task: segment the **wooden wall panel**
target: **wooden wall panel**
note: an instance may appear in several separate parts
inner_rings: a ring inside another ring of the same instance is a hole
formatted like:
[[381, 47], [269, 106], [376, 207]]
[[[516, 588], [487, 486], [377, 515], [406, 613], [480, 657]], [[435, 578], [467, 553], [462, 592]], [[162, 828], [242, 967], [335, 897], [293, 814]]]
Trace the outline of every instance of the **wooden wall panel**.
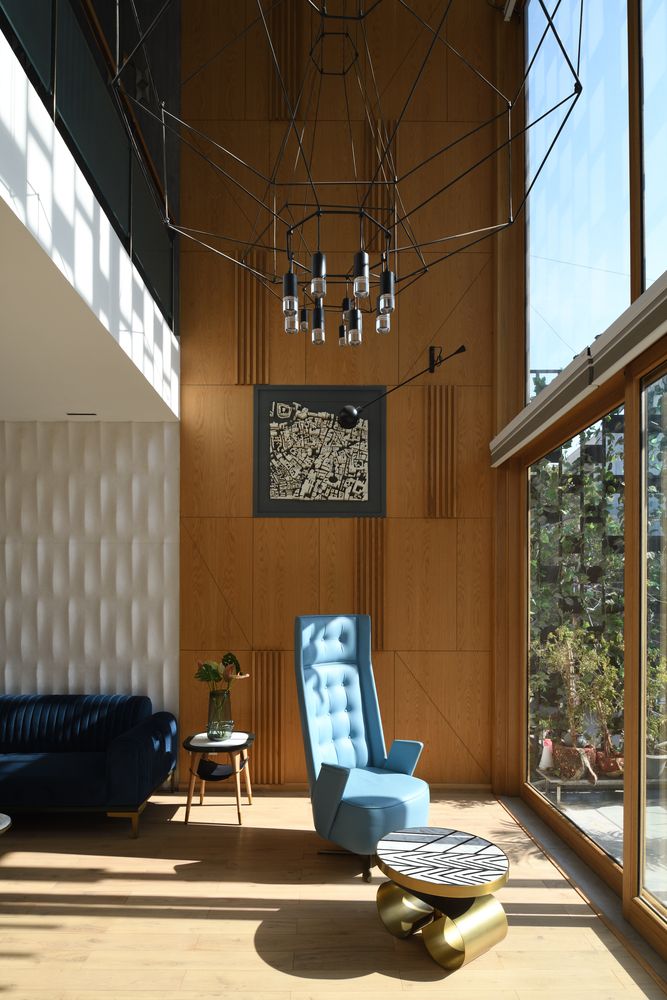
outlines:
[[492, 413], [492, 393], [490, 388], [464, 386], [456, 390], [455, 416], [456, 480], [456, 513], [461, 517], [490, 517], [493, 510], [492, 472], [490, 464], [489, 443], [491, 439]]
[[436, 649], [456, 649], [457, 562], [456, 520], [401, 519], [395, 518], [388, 521], [386, 536], [386, 568], [385, 572], [386, 604], [384, 619], [385, 649], [438, 650]]
[[493, 547], [490, 519], [459, 519], [457, 524], [458, 581], [457, 592], [457, 649], [474, 650], [490, 650], [491, 644]]
[[181, 648], [190, 650], [217, 645], [220, 649], [252, 649], [252, 520], [244, 518], [181, 518]]
[[[379, 338], [368, 315], [361, 349], [337, 347], [338, 315], [327, 313], [327, 344], [315, 349], [303, 335], [284, 335], [279, 282], [265, 290], [250, 276], [185, 241], [181, 272], [182, 334], [181, 561], [182, 731], [204, 728], [206, 691], [191, 679], [198, 659], [234, 649], [253, 676], [238, 693], [238, 723], [257, 732], [254, 779], [261, 783], [304, 783], [306, 775], [293, 669], [293, 629], [295, 614], [365, 612], [372, 614], [374, 665], [387, 742], [396, 737], [425, 739], [428, 747], [419, 771], [432, 782], [488, 783], [491, 772], [491, 645], [494, 502], [487, 450], [493, 412], [501, 412], [493, 377], [500, 351], [494, 335], [494, 282], [500, 271], [492, 241], [460, 253], [399, 295], [390, 335]], [[252, 518], [253, 384], [346, 384], [354, 403], [354, 385], [393, 386], [427, 365], [429, 344], [451, 351], [463, 342], [467, 351], [387, 400], [387, 514], [386, 518]], [[183, 112], [194, 115], [214, 138], [269, 172], [283, 147], [283, 171], [291, 171], [299, 149], [271, 68], [265, 35], [253, 0], [239, 0], [231, 13], [207, 0], [194, 0], [183, 9], [183, 78], [244, 27], [243, 43], [186, 81]], [[403, 171], [416, 162], [435, 135], [449, 143], [487, 113], [488, 95], [440, 42], [439, 52], [410, 101], [393, 155]], [[269, 221], [249, 195], [240, 194], [190, 149], [182, 158], [182, 208], [188, 224], [236, 235], [256, 221], [260, 231]], [[416, 44], [419, 22], [398, 4], [390, 4], [381, 18], [368, 18], [370, 43], [382, 31], [385, 57], [376, 68], [385, 139], [399, 115], [424, 51]], [[423, 240], [496, 211], [497, 181], [491, 166], [424, 210], [416, 221]], [[473, 54], [476, 65], [492, 75], [494, 58], [503, 57], [503, 17], [482, 1], [456, 13], [446, 37]], [[299, 0], [289, 0], [269, 12], [291, 99], [306, 68], [310, 32], [319, 26]], [[322, 178], [354, 169], [339, 81], [332, 77], [322, 83], [328, 117], [312, 168]], [[406, 203], [414, 204], [457, 173], [483, 145], [481, 134], [434, 161], [400, 188]], [[330, 273], [348, 270], [358, 221], [337, 219], [322, 238]], [[372, 172], [373, 134], [358, 96], [349, 94], [358, 176]], [[282, 275], [285, 255], [259, 249], [247, 259]], [[218, 162], [260, 195], [261, 182], [220, 154]], [[378, 192], [378, 212], [389, 213], [391, 193]], [[332, 306], [343, 293], [337, 286], [326, 299]], [[513, 287], [508, 263], [502, 271], [506, 288]], [[440, 252], [423, 254], [430, 268]], [[315, 226], [304, 235], [312, 248]], [[447, 95], [447, 80], [458, 92]], [[302, 163], [296, 179], [307, 177]]]
[[281, 651], [255, 650], [252, 655], [251, 681], [252, 685], [252, 730], [257, 737], [253, 749], [253, 771], [254, 781], [259, 784], [283, 784], [284, 746], [285, 734], [283, 717], [284, 711], [284, 655]]
[[268, 383], [270, 361], [269, 354], [270, 341], [268, 335], [269, 325], [268, 321], [270, 305], [268, 288], [258, 281], [253, 271], [265, 274], [268, 263], [267, 254], [263, 251], [252, 251], [240, 262], [253, 270], [240, 266], [234, 267], [235, 279], [236, 326], [238, 334], [237, 367], [237, 383], [248, 385]]
[[249, 459], [252, 454], [252, 427], [253, 397], [251, 387], [215, 387], [183, 386], [181, 394], [181, 512], [183, 516], [247, 516], [252, 514], [252, 465]]
[[258, 518], [254, 520], [253, 595], [253, 640], [255, 649], [293, 649], [294, 620], [297, 615], [319, 613], [319, 524], [316, 519], [294, 518]]
[[395, 668], [395, 702], [396, 738], [420, 739], [426, 744], [416, 773], [429, 781], [440, 782], [446, 760], [447, 781], [466, 784], [488, 784], [490, 780], [490, 759], [491, 726], [490, 707], [490, 657], [488, 653], [471, 653], [397, 651]]
[[383, 519], [375, 518], [358, 518], [355, 523], [354, 554], [355, 573], [354, 578], [354, 606], [356, 613], [369, 614], [372, 622], [372, 645], [374, 649], [381, 650], [385, 648], [385, 581], [386, 577], [385, 556], [385, 523]]
[[324, 518], [319, 521], [319, 570], [320, 574], [319, 595], [319, 612], [323, 614], [331, 613], [335, 614], [353, 611], [356, 605], [355, 580], [355, 535], [357, 523], [353, 518]]

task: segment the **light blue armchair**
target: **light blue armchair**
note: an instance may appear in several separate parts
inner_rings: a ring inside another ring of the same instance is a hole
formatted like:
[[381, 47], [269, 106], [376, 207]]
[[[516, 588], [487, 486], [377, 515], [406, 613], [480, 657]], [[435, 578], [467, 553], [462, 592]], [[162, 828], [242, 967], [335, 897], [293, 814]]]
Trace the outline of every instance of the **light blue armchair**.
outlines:
[[425, 781], [412, 776], [424, 745], [417, 741], [395, 740], [387, 756], [371, 662], [371, 623], [368, 615], [323, 616], [298, 616], [295, 626], [295, 655], [296, 679], [315, 828], [321, 836], [368, 859], [367, 872], [378, 842], [387, 832], [428, 824], [429, 788]]

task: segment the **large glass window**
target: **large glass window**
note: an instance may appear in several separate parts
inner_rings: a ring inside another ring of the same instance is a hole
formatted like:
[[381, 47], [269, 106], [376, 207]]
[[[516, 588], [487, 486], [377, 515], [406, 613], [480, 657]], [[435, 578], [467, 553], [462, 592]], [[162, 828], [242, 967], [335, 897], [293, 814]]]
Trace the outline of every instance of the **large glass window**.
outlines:
[[643, 690], [644, 694], [643, 759], [644, 765], [642, 886], [645, 892], [667, 907], [667, 546], [664, 539], [667, 534], [667, 374], [645, 387], [643, 396], [644, 448], [644, 578], [646, 598], [644, 608]]
[[667, 4], [662, 0], [642, 0], [643, 129], [644, 161], [645, 282], [647, 287], [667, 269], [667, 185], [665, 181], [665, 165], [667, 161], [667, 116], [664, 111], [667, 104], [667, 63], [664, 56], [667, 51]]
[[[529, 338], [529, 396], [533, 396], [560, 371], [628, 306], [630, 299], [627, 25], [627, 0], [586, 0], [583, 9], [580, 78], [584, 89], [529, 196], [527, 326]], [[573, 93], [573, 77], [538, 0], [530, 0], [527, 10], [527, 59], [537, 54], [531, 70], [528, 94], [528, 122], [534, 122], [558, 101]], [[572, 101], [567, 102], [528, 131], [527, 182], [531, 183]], [[546, 5], [574, 67], [577, 63], [581, 0], [551, 0]]]
[[529, 665], [529, 781], [602, 848], [620, 863], [623, 855], [623, 766], [624, 734], [623, 712], [624, 476], [624, 412], [618, 408], [533, 465], [530, 470], [530, 636]]

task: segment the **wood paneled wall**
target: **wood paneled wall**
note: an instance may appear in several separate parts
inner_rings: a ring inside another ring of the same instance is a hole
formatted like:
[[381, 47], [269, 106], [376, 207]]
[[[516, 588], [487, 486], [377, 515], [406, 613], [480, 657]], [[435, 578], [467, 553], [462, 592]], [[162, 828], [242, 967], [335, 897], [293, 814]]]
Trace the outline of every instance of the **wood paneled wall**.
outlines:
[[[374, 662], [387, 738], [423, 738], [426, 748], [417, 773], [435, 783], [489, 784], [491, 780], [492, 717], [493, 486], [488, 447], [494, 420], [494, 242], [490, 240], [453, 257], [401, 295], [391, 334], [383, 339], [369, 329], [362, 349], [341, 351], [332, 333], [322, 349], [283, 333], [280, 302], [228, 262], [186, 241], [182, 255], [181, 729], [184, 734], [205, 726], [206, 689], [192, 678], [197, 660], [233, 649], [252, 676], [233, 689], [236, 724], [256, 731], [255, 770], [259, 783], [300, 783], [306, 780], [293, 674], [293, 621], [301, 613], [369, 612], [373, 619]], [[463, 342], [468, 352], [388, 398], [386, 519], [256, 518], [252, 516], [253, 383], [393, 385], [425, 366], [430, 343], [452, 351]], [[183, 117], [268, 169], [286, 127], [259, 26], [253, 27], [219, 59], [210, 57], [257, 16], [255, 3], [190, 0], [182, 14], [184, 80], [208, 58], [212, 61], [183, 87]], [[493, 94], [443, 45], [409, 106], [393, 152], [401, 170], [411, 167], [437, 136], [443, 145], [495, 111]], [[392, 129], [419, 61], [418, 23], [389, 0], [382, 6], [386, 59], [378, 69], [385, 129]], [[220, 176], [187, 150], [182, 161], [182, 202], [186, 225], [232, 232], [247, 210]], [[495, 217], [496, 171], [491, 162], [423, 213], [418, 230], [422, 239], [437, 236], [457, 225], [470, 229]], [[447, 37], [493, 79], [499, 31], [512, 31], [486, 0], [453, 3]], [[345, 144], [344, 109], [330, 88], [320, 102], [320, 127], [332, 162]], [[402, 196], [412, 205], [461, 167], [461, 149], [448, 161], [439, 160], [407, 181]], [[303, 19], [307, 4], [285, 0], [291, 12], [279, 40], [280, 53], [293, 65], [310, 36], [310, 23], [294, 24], [294, 2]], [[360, 149], [373, 140], [367, 120], [354, 122]], [[291, 75], [285, 83], [292, 94], [299, 83]], [[426, 17], [434, 4], [416, 4]], [[336, 250], [335, 237], [327, 237], [327, 250]]]

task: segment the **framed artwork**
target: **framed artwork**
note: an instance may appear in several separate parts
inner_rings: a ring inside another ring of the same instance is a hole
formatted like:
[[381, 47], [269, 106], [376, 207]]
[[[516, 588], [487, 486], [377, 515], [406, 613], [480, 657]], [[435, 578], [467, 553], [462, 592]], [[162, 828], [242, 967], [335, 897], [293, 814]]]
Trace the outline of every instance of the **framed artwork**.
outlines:
[[385, 460], [386, 413], [385, 400], [381, 399], [362, 413], [355, 428], [345, 429], [338, 424], [338, 414], [345, 405], [363, 406], [383, 393], [385, 386], [275, 386], [259, 385], [254, 390], [254, 516], [350, 517], [361, 516], [384, 516], [386, 511]]

